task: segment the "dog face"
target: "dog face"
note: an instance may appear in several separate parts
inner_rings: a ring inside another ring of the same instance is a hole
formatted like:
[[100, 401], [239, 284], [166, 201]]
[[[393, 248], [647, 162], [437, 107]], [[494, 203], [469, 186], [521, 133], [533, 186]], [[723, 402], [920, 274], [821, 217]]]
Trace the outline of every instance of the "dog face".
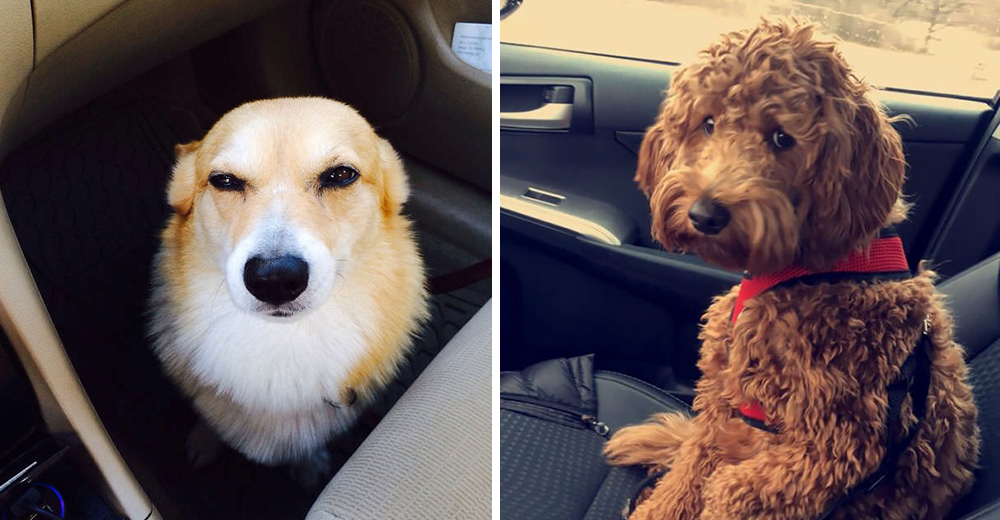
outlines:
[[759, 273], [776, 271], [796, 262], [812, 270], [823, 270], [874, 236], [881, 227], [905, 219], [906, 207], [900, 195], [906, 169], [900, 138], [880, 109], [866, 95], [868, 88], [854, 76], [832, 43], [814, 41], [812, 26], [764, 22], [753, 30], [728, 34], [700, 54], [704, 61], [686, 66], [677, 72], [657, 120], [647, 132], [640, 150], [636, 181], [651, 200], [653, 236], [668, 248], [690, 250], [723, 267]]
[[201, 141], [177, 146], [178, 159], [168, 190], [168, 200], [181, 224], [187, 251], [204, 259], [210, 272], [221, 273], [236, 308], [276, 320], [292, 320], [329, 299], [337, 277], [364, 249], [367, 242], [375, 240], [390, 217], [398, 214], [409, 192], [399, 158], [387, 142], [379, 138], [365, 120], [348, 106], [319, 97], [260, 101], [246, 104], [225, 115]]

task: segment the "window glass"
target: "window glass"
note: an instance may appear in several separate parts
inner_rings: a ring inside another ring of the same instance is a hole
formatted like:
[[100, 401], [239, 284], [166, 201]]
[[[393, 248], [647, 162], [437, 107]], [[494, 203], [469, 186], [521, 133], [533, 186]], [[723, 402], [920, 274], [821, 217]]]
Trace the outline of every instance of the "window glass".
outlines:
[[699, 51], [724, 32], [755, 26], [760, 17], [795, 16], [816, 22], [823, 32], [839, 37], [842, 52], [860, 76], [877, 86], [986, 98], [991, 98], [1000, 86], [1000, 1], [996, 0], [750, 0], [525, 0], [521, 7], [497, 25], [500, 41], [504, 42], [677, 63], [689, 62]]

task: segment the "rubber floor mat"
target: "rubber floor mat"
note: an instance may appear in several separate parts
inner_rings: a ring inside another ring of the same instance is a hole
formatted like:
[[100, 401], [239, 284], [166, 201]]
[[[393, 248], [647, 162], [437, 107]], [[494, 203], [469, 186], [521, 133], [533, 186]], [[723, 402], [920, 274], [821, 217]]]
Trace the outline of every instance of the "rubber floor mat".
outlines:
[[[151, 99], [118, 95], [92, 104], [11, 154], [0, 169], [0, 190], [24, 254], [61, 339], [97, 411], [121, 453], [166, 520], [254, 518], [265, 519], [303, 518], [316, 495], [297, 486], [285, 469], [255, 465], [227, 449], [214, 464], [196, 471], [185, 460], [184, 441], [196, 418], [189, 405], [162, 374], [143, 334], [151, 259], [157, 247], [158, 234], [169, 213], [164, 194], [176, 143], [200, 138], [206, 130], [189, 111]], [[398, 379], [362, 417], [355, 429], [330, 443], [334, 462], [339, 468], [428, 363], [489, 296], [488, 282], [432, 298], [433, 318], [423, 331]]]

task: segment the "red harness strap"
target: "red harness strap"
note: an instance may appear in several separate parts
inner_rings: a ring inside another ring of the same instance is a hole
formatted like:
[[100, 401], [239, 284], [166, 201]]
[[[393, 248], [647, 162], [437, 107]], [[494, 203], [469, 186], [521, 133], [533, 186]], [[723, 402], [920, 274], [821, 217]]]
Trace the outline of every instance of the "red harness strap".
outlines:
[[765, 413], [760, 403], [758, 402], [748, 402], [741, 405], [738, 410], [743, 417], [765, 423], [767, 422]]
[[[736, 322], [744, 308], [745, 302], [778, 285], [802, 278], [818, 276], [822, 282], [825, 274], [848, 275], [847, 280], [852, 275], [862, 276], [872, 274], [888, 274], [895, 273], [909, 275], [909, 269], [901, 239], [897, 236], [888, 236], [873, 240], [868, 250], [854, 252], [835, 264], [829, 271], [815, 273], [797, 265], [793, 265], [775, 273], [749, 276], [742, 280], [731, 318], [732, 323]], [[756, 402], [743, 403], [737, 410], [743, 419], [753, 426], [770, 431], [766, 415], [760, 403]]]
[[778, 285], [794, 279], [817, 274], [838, 273], [872, 274], [881, 273], [908, 272], [908, 266], [901, 240], [897, 235], [873, 240], [868, 251], [856, 251], [837, 263], [828, 271], [821, 273], [815, 273], [797, 265], [792, 265], [776, 273], [748, 276], [742, 280], [731, 319], [735, 323], [743, 309], [746, 301]]

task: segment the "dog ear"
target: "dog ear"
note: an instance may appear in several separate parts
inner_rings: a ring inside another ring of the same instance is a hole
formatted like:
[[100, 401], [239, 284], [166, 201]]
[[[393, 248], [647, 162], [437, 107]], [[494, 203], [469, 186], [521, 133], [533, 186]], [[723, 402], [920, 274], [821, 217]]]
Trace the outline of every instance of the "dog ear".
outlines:
[[690, 116], [694, 111], [696, 98], [690, 93], [687, 83], [688, 69], [683, 67], [673, 74], [668, 94], [661, 103], [660, 110], [655, 122], [646, 130], [638, 155], [638, 164], [634, 179], [647, 198], [651, 195], [661, 176], [671, 169], [678, 147], [687, 131]]
[[201, 144], [201, 140], [197, 140], [186, 143], [179, 143], [175, 145], [174, 149], [175, 155], [175, 159], [178, 160], [187, 155], [191, 153], [195, 152], [200, 148]]
[[662, 168], [669, 168], [670, 157], [664, 155], [664, 141], [665, 129], [662, 119], [658, 121], [648, 128], [642, 141], [638, 155], [638, 164], [634, 179], [643, 193], [649, 197], [655, 187], [658, 176]]
[[192, 209], [195, 192], [196, 169], [195, 164], [196, 152], [200, 147], [202, 141], [194, 141], [187, 143], [175, 145], [175, 154], [176, 160], [169, 183], [167, 193], [168, 202], [176, 214], [183, 216], [188, 215]]
[[385, 216], [392, 216], [400, 213], [403, 205], [408, 199], [410, 193], [407, 176], [401, 160], [397, 153], [387, 140], [379, 138], [379, 151], [381, 166], [381, 208]]
[[662, 103], [660, 112], [655, 122], [647, 130], [642, 141], [638, 155], [638, 165], [634, 179], [647, 198], [651, 195], [661, 175], [670, 170], [675, 156], [678, 142], [674, 135], [683, 135], [687, 112], [693, 107], [689, 95], [677, 88], [682, 80], [683, 70], [675, 74], [674, 81], [669, 94]]
[[827, 268], [859, 246], [865, 246], [883, 226], [904, 220], [907, 207], [901, 192], [905, 178], [905, 161], [901, 138], [882, 109], [867, 96], [868, 87], [854, 77], [838, 55], [831, 52], [836, 62], [824, 69], [824, 76], [832, 85], [826, 86], [822, 106], [827, 132], [817, 163], [817, 173], [810, 181], [812, 204], [805, 223], [799, 261], [808, 269], [818, 270]]

